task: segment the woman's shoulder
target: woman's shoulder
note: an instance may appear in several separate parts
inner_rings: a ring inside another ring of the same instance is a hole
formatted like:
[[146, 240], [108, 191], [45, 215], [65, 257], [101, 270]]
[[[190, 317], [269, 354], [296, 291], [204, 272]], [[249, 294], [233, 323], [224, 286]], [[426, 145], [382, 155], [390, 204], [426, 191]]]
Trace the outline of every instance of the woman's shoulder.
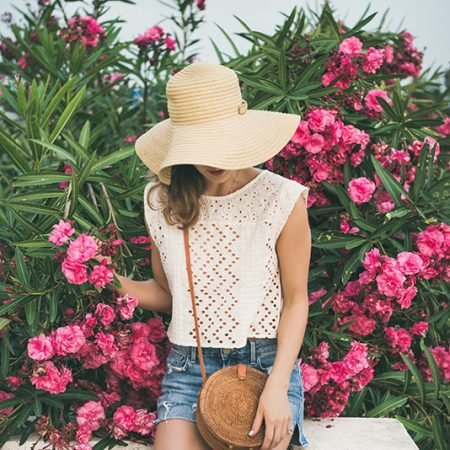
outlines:
[[296, 196], [296, 194], [305, 193], [309, 191], [308, 187], [294, 179], [289, 178], [274, 172], [267, 170], [268, 173], [266, 178], [275, 192], [282, 198], [283, 196], [290, 195]]

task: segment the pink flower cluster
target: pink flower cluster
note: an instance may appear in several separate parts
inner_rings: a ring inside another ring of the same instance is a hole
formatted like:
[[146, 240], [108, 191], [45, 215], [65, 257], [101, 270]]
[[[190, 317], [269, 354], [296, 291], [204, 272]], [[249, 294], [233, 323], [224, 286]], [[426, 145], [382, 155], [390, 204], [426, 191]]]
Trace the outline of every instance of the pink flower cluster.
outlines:
[[[75, 231], [72, 225], [74, 221], [66, 221], [60, 220], [58, 224], [53, 224], [53, 229], [49, 237], [49, 241], [54, 243], [59, 246], [69, 242], [65, 257], [62, 262], [61, 267], [64, 274], [69, 282], [73, 284], [81, 284], [88, 281], [93, 284], [98, 288], [103, 288], [114, 279], [114, 269], [108, 265], [107, 259], [103, 258], [101, 264], [93, 267], [89, 275], [87, 271], [88, 267], [85, 263], [93, 259], [98, 253], [99, 248], [95, 238], [83, 233], [74, 240], [70, 240], [70, 237]], [[122, 240], [116, 240], [113, 245], [118, 246], [122, 244]]]
[[101, 401], [91, 401], [87, 402], [82, 406], [77, 409], [77, 419], [78, 429], [76, 434], [76, 438], [78, 443], [77, 450], [89, 450], [92, 448], [89, 441], [92, 436], [92, 432], [98, 429], [102, 426], [110, 431], [112, 436], [118, 440], [122, 439], [127, 436], [129, 432], [134, 432], [144, 436], [149, 435], [154, 431], [153, 422], [157, 415], [143, 408], [136, 409], [131, 406], [126, 405], [122, 405], [117, 408], [110, 423], [105, 418], [105, 411]]
[[329, 86], [332, 81], [338, 77], [342, 77], [334, 84], [343, 90], [349, 88], [353, 80], [355, 80], [359, 74], [359, 66], [366, 73], [374, 74], [379, 70], [383, 63], [385, 50], [372, 47], [368, 48], [363, 55], [362, 51], [363, 45], [362, 41], [353, 36], [343, 40], [340, 44], [338, 51], [331, 52], [328, 64], [327, 63], [326, 71], [322, 76], [322, 85]]
[[423, 52], [419, 51], [413, 44], [414, 37], [410, 32], [405, 31], [399, 34], [393, 47], [389, 43], [385, 47], [385, 63], [382, 68], [382, 73], [402, 74], [406, 76], [410, 76], [417, 78], [420, 74], [422, 68], [423, 56]]
[[[294, 171], [299, 182], [306, 182], [305, 180], [312, 178], [317, 183], [323, 181], [343, 183], [343, 176], [341, 168], [349, 157], [353, 166], [359, 166], [365, 154], [365, 150], [369, 142], [370, 138], [368, 134], [351, 125], [346, 125], [338, 118], [336, 109], [311, 108], [306, 114], [306, 120], [301, 120], [294, 135], [285, 147], [271, 160], [266, 163], [269, 169], [281, 173], [288, 173], [289, 161], [296, 159], [296, 167]], [[326, 204], [326, 198], [320, 199], [314, 192], [309, 196], [310, 204], [315, 201], [319, 204]]]
[[339, 361], [329, 361], [329, 343], [321, 342], [311, 353], [306, 362], [300, 364], [305, 395], [305, 412], [308, 416], [317, 417], [334, 417], [340, 415], [348, 402], [351, 392], [361, 391], [372, 379], [374, 374], [373, 363], [369, 358], [367, 344], [352, 340], [348, 353]]
[[101, 40], [105, 39], [105, 30], [93, 17], [87, 16], [81, 17], [77, 15], [76, 16], [67, 20], [67, 27], [59, 29], [59, 36], [61, 37], [70, 44], [79, 40], [83, 43], [86, 48], [93, 48], [97, 47]]
[[[27, 346], [28, 357], [34, 362], [29, 379], [34, 386], [54, 394], [66, 391], [70, 382], [74, 389], [82, 387], [98, 394], [99, 401], [89, 401], [77, 409], [77, 424], [76, 437], [78, 444], [77, 449], [90, 450], [89, 440], [94, 430], [102, 427], [117, 439], [121, 439], [131, 432], [147, 435], [153, 433], [153, 422], [157, 415], [144, 407], [145, 404], [154, 405], [160, 393], [160, 382], [167, 369], [165, 360], [170, 349], [167, 343], [165, 325], [159, 318], [151, 318], [145, 322], [123, 322], [132, 319], [139, 300], [128, 294], [118, 296], [113, 292], [114, 301], [112, 305], [98, 303], [92, 313], [87, 313], [83, 319], [77, 318], [73, 311], [67, 311], [66, 317], [71, 323], [53, 330], [47, 335], [43, 333], [29, 339]], [[79, 373], [80, 364], [83, 370], [101, 369], [104, 373], [106, 388], [91, 383], [87, 384], [80, 373], [73, 380], [71, 366], [76, 366]], [[105, 408], [115, 408], [112, 421], [108, 421]], [[19, 383], [10, 380], [11, 389]], [[124, 391], [128, 397], [121, 398]], [[124, 401], [127, 405], [120, 405]], [[5, 410], [5, 414], [11, 411]]]
[[162, 27], [156, 25], [149, 28], [142, 34], [135, 38], [133, 42], [141, 49], [144, 49], [154, 44], [160, 45], [164, 43], [166, 50], [171, 51], [175, 49], [176, 45], [176, 41], [170, 37], [171, 33], [165, 33]]

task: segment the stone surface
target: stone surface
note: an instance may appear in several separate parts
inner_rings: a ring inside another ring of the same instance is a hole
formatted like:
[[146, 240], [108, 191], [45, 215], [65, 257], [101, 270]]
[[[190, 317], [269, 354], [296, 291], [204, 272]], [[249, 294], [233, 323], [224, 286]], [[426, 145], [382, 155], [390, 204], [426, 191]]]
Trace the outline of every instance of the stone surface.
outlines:
[[[418, 448], [403, 426], [398, 420], [391, 418], [339, 418], [330, 419], [315, 419], [307, 418], [304, 422], [304, 431], [310, 443], [305, 449], [312, 450], [417, 450]], [[32, 445], [37, 439], [37, 435], [32, 434], [23, 446], [19, 446], [17, 441], [10, 439], [1, 450], [14, 450], [19, 449], [32, 450]], [[116, 449], [123, 448], [130, 450], [151, 450], [151, 447], [137, 444], [130, 442], [127, 447], [115, 446]], [[40, 442], [33, 450], [51, 449], [47, 444]], [[91, 440], [91, 445], [99, 441], [98, 437]], [[297, 450], [303, 447], [293, 447]]]

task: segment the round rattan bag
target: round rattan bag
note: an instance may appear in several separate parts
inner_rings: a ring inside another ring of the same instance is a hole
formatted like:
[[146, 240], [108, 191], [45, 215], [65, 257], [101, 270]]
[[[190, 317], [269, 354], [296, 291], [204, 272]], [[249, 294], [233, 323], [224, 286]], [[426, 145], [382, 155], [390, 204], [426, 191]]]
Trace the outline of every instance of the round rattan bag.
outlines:
[[268, 376], [259, 370], [243, 364], [237, 364], [217, 371], [209, 376], [199, 392], [196, 413], [197, 426], [202, 436], [209, 446], [215, 450], [238, 449], [259, 449], [264, 439], [265, 428], [263, 423], [256, 435], [251, 437], [248, 434], [256, 414], [259, 399]]
[[207, 377], [202, 354], [196, 309], [194, 289], [188, 242], [188, 230], [184, 227], [184, 237], [187, 269], [193, 309], [199, 359], [203, 379], [203, 383], [199, 391], [196, 412], [196, 421], [199, 432], [210, 447], [214, 450], [224, 450], [228, 449], [245, 450], [260, 449], [264, 439], [265, 430], [264, 421], [257, 434], [253, 436], [248, 436], [255, 417], [260, 397], [268, 377], [264, 372], [241, 363], [220, 369]]

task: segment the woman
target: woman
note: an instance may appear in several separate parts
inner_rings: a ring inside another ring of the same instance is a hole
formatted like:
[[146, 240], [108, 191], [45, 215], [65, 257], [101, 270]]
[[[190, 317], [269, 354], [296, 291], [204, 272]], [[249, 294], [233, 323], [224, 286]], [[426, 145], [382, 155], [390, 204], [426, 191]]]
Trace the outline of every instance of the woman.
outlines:
[[144, 284], [121, 279], [124, 291], [136, 295], [142, 308], [173, 313], [168, 332], [171, 348], [157, 406], [155, 450], [185, 450], [208, 449], [195, 424], [196, 401], [202, 382], [185, 258], [182, 227], [187, 227], [204, 364], [208, 375], [221, 368], [241, 362], [263, 371], [269, 375], [260, 399], [252, 430], [256, 434], [264, 422], [265, 436], [261, 449], [286, 450], [290, 443], [305, 446], [310, 443], [302, 432], [304, 395], [298, 357], [308, 317], [307, 284], [311, 241], [306, 206], [308, 187], [269, 171], [253, 167], [271, 158], [283, 148], [296, 131], [300, 117], [293, 114], [248, 109], [240, 91], [238, 77], [232, 69], [214, 63], [193, 63], [169, 78], [166, 88], [170, 118], [158, 123], [136, 140], [136, 153], [158, 178], [148, 183], [144, 191], [145, 220], [151, 238], [153, 281]]

